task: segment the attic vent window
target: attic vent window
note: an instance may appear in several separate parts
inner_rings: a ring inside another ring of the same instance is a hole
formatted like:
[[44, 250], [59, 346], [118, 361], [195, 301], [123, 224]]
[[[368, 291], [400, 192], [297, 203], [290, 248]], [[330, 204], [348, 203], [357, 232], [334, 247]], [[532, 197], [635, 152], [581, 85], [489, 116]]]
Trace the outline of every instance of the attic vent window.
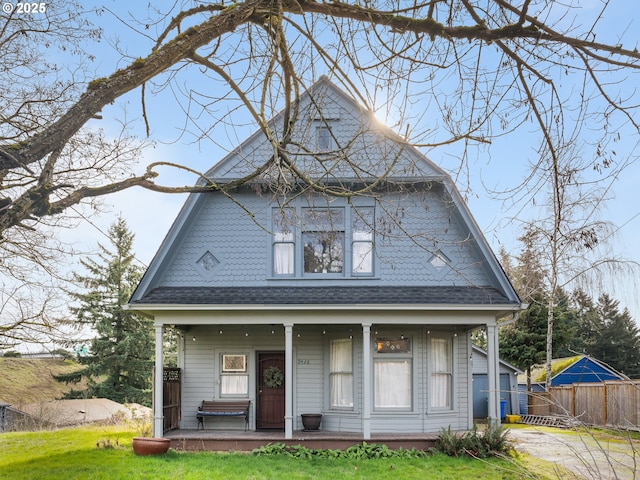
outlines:
[[316, 128], [317, 142], [317, 147], [318, 151], [323, 152], [329, 151], [334, 149], [333, 133], [328, 125], [323, 125]]
[[207, 251], [196, 263], [203, 271], [209, 273], [213, 271], [220, 263], [220, 262], [211, 252]]
[[432, 256], [429, 262], [435, 269], [439, 271], [448, 266], [450, 261], [442, 252], [438, 251]]

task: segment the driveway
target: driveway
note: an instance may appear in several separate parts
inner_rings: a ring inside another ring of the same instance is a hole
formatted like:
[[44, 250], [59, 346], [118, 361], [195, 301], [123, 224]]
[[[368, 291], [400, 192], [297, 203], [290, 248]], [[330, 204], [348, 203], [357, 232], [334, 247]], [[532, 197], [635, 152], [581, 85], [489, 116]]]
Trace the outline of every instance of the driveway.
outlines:
[[[581, 433], [574, 431], [531, 426], [524, 428], [509, 428], [509, 438], [519, 452], [551, 462], [584, 479], [592, 480], [630, 480], [640, 479], [640, 442], [626, 441], [618, 438], [604, 439], [600, 437], [596, 438], [585, 432]], [[571, 478], [566, 476], [558, 474], [558, 478]]]

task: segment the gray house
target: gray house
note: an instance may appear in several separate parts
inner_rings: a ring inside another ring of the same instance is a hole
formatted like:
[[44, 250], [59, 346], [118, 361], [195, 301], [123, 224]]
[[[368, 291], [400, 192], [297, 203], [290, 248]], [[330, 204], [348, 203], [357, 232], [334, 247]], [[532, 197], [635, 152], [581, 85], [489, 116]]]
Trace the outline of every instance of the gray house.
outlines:
[[[215, 191], [190, 195], [131, 299], [129, 308], [155, 318], [156, 365], [162, 364], [162, 330], [169, 324], [182, 331], [177, 364], [182, 370], [181, 429], [197, 429], [196, 411], [203, 400], [250, 399], [249, 430], [280, 429], [288, 440], [302, 427], [301, 413], [321, 413], [323, 431], [358, 433], [364, 441], [379, 433], [429, 433], [449, 426], [458, 430], [471, 428], [473, 420], [471, 331], [482, 326], [488, 330], [488, 417], [499, 422], [497, 324], [520, 310], [522, 305], [449, 176], [323, 76], [301, 98], [298, 121], [283, 159], [260, 130], [207, 172], [207, 176], [224, 185], [255, 172], [251, 182], [224, 194]], [[155, 375], [154, 435], [162, 436], [162, 375]], [[225, 416], [205, 423], [206, 429], [245, 429], [244, 421]], [[283, 173], [279, 161], [294, 163], [296, 173]], [[271, 123], [282, 132], [282, 114]]]

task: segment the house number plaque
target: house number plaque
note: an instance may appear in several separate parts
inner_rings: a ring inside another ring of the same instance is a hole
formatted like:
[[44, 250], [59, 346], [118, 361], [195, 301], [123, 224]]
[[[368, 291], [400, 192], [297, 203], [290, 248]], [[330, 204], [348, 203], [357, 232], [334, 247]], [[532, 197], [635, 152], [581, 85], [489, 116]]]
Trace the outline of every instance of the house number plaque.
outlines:
[[309, 359], [299, 358], [297, 360], [297, 364], [300, 365], [308, 365], [310, 364], [310, 360]]

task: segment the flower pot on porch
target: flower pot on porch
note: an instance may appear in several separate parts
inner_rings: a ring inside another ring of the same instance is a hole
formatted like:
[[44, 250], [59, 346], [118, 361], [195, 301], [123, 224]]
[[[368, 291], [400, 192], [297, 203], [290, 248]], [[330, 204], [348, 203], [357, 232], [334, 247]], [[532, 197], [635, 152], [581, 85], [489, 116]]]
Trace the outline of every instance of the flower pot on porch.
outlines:
[[320, 424], [321, 424], [322, 414], [312, 414], [310, 413], [306, 414], [301, 414], [303, 426], [305, 431], [315, 431], [319, 430]]
[[167, 438], [133, 437], [133, 451], [138, 455], [158, 455], [166, 453], [169, 448], [171, 440]]

